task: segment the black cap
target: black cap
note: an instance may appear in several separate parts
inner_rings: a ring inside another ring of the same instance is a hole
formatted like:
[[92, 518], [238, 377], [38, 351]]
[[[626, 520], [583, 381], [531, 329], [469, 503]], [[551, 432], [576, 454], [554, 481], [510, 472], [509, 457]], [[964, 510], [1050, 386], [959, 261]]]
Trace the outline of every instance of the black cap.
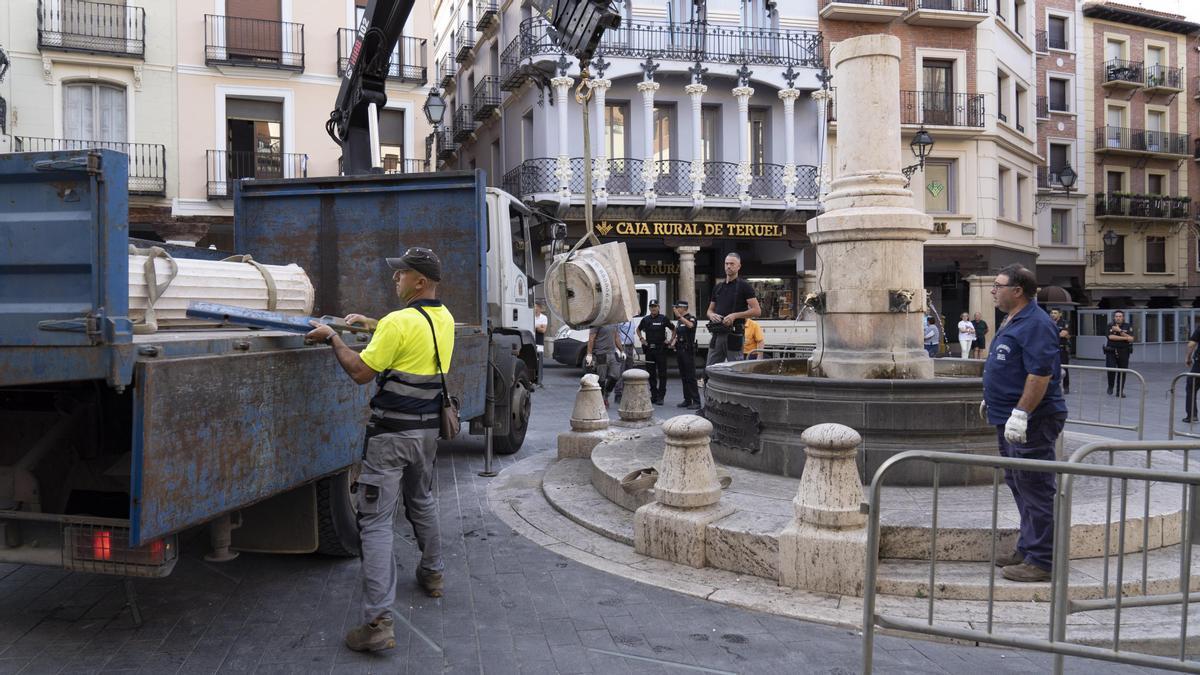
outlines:
[[688, 309], [689, 305], [688, 301], [684, 300], [678, 300], [674, 303], [674, 307]]
[[658, 307], [660, 303], [656, 300], [651, 300], [650, 299], [648, 307]]
[[395, 258], [386, 258], [387, 265], [396, 270], [413, 270], [436, 282], [440, 282], [441, 272], [441, 264], [439, 258], [430, 249], [422, 247], [409, 247], [401, 257]]

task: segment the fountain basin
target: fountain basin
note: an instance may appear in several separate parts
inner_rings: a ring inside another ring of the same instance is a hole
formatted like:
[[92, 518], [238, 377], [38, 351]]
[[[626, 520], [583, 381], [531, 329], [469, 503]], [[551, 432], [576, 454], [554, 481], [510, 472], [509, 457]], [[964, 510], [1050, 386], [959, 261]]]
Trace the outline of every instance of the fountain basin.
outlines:
[[[808, 376], [808, 359], [773, 359], [719, 364], [707, 368], [705, 415], [713, 423], [712, 452], [718, 462], [772, 474], [800, 478], [806, 457], [799, 435], [811, 425], [829, 422], [843, 424], [859, 432], [863, 439], [857, 460], [861, 479], [868, 484], [879, 466], [889, 458], [906, 450], [928, 450], [986, 455], [998, 454], [996, 430], [978, 415], [982, 394], [982, 360], [935, 359], [935, 379], [834, 379]], [[992, 472], [971, 467], [942, 465], [939, 481], [944, 486], [990, 483]], [[889, 473], [889, 485], [931, 486], [933, 476], [928, 465], [913, 463]]]

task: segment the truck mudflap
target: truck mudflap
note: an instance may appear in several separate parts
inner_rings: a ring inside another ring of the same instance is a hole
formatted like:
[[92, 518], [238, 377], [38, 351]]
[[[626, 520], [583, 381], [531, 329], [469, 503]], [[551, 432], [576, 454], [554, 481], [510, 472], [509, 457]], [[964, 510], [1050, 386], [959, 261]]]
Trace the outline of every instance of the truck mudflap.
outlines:
[[308, 348], [142, 361], [135, 366], [134, 421], [130, 513], [132, 545], [137, 546], [206, 521], [348, 467], [361, 456], [361, 445], [373, 386], [358, 386], [345, 376], [327, 348]]

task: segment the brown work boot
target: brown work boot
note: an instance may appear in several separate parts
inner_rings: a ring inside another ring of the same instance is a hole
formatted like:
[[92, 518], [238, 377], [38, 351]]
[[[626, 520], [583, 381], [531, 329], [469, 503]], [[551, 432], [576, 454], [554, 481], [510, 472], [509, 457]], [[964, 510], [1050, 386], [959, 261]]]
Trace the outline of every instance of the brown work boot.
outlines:
[[1019, 564], [1024, 562], [1024, 556], [1018, 551], [1014, 549], [1011, 553], [997, 557], [995, 561], [995, 565], [1001, 568]]
[[418, 568], [416, 574], [418, 583], [428, 596], [438, 598], [443, 596], [444, 584], [443, 574], [441, 572], [425, 571]]
[[348, 648], [355, 651], [378, 651], [395, 648], [394, 627], [394, 622], [390, 615], [378, 619], [374, 622], [358, 626], [351, 630], [345, 637], [345, 643]]
[[1023, 562], [1018, 564], [1007, 566], [1002, 569], [1002, 574], [1006, 579], [1017, 582], [1042, 582], [1049, 581], [1051, 577], [1050, 571]]

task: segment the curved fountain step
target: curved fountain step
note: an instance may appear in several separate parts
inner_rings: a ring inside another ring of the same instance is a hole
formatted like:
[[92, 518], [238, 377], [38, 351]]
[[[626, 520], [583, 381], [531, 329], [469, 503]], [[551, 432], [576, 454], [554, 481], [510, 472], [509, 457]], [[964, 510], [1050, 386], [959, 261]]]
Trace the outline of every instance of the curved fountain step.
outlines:
[[[713, 526], [728, 531], [729, 541], [749, 550], [765, 552], [777, 549], [776, 536], [793, 516], [792, 501], [800, 481], [729, 466], [733, 481], [722, 498], [736, 506], [739, 511]], [[983, 561], [990, 556], [992, 485], [943, 488], [939, 500], [938, 559], [945, 561]], [[881, 553], [885, 558], [928, 559], [933, 490], [927, 488], [885, 487], [883, 494]], [[654, 465], [660, 457], [663, 442], [660, 429], [647, 429], [637, 438], [600, 444], [592, 453], [591, 481], [597, 492], [614, 504], [631, 511], [654, 498], [650, 491], [630, 495], [620, 485], [621, 478], [637, 469]], [[1105, 480], [1083, 479], [1077, 485], [1073, 508], [1072, 558], [1091, 558], [1103, 555], [1106, 521], [1112, 550], [1116, 550], [1119, 511], [1115, 503], [1110, 510]], [[1151, 488], [1148, 548], [1153, 549], [1178, 543], [1181, 496], [1176, 486], [1155, 484]], [[997, 486], [999, 550], [1006, 552], [1014, 548], [1020, 520], [1006, 486]], [[1141, 551], [1145, 492], [1142, 484], [1130, 484], [1126, 525], [1126, 552]], [[1154, 467], [1181, 470], [1183, 461], [1174, 454], [1159, 452], [1154, 455]], [[1088, 435], [1071, 433], [1065, 438], [1068, 452], [1096, 438]], [[1142, 466], [1145, 455], [1118, 455], [1118, 464]], [[722, 568], [747, 572], [731, 560]]]
[[[596, 533], [629, 546], [633, 545], [633, 513], [610, 502], [590, 485], [591, 465], [583, 459], [563, 459], [550, 465], [543, 476], [542, 491], [551, 507], [572, 521]], [[779, 517], [762, 519], [747, 511], [740, 511], [709, 526], [709, 556], [711, 566], [773, 580], [776, 575], [774, 564], [778, 554], [776, 533], [787, 522]], [[935, 578], [936, 598], [948, 600], [986, 601], [990, 564], [985, 562], [939, 561]], [[884, 558], [880, 565], [878, 589], [883, 594], [920, 599], [928, 597], [928, 561]], [[1148, 593], [1173, 593], [1179, 590], [1179, 545], [1148, 551]], [[1071, 598], [1086, 599], [1103, 597], [1103, 561], [1099, 557], [1072, 560]], [[1045, 602], [1049, 596], [1049, 583], [1016, 583], [1004, 579], [997, 568], [995, 602]], [[1141, 553], [1126, 554], [1124, 561], [1124, 587], [1128, 596], [1141, 594]], [[1200, 591], [1200, 547], [1195, 548], [1191, 589]], [[1109, 588], [1115, 588], [1116, 562], [1109, 560]]]

